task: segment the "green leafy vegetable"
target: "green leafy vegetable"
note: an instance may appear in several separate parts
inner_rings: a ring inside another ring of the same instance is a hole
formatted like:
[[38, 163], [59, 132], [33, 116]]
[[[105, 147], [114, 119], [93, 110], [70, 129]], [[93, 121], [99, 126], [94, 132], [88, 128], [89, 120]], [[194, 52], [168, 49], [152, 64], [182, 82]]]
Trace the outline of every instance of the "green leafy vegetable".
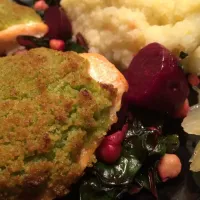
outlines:
[[46, 3], [50, 6], [60, 5], [60, 0], [45, 0]]
[[162, 156], [166, 153], [174, 153], [179, 146], [179, 137], [176, 135], [169, 135], [165, 136], [161, 134], [161, 130], [157, 129], [147, 128], [143, 126], [141, 122], [137, 120], [133, 120], [132, 122], [129, 122], [129, 127], [124, 141], [122, 145], [122, 154], [120, 158], [116, 163], [111, 165], [100, 162], [97, 162], [94, 166], [91, 172], [93, 178], [83, 182], [80, 192], [81, 196], [81, 200], [93, 200], [91, 199], [103, 200], [120, 199], [120, 196], [125, 193], [128, 193], [132, 195], [138, 192], [143, 188], [149, 190], [158, 199], [156, 184], [160, 183], [161, 181], [157, 172], [157, 163]]
[[68, 41], [67, 42], [65, 51], [74, 51], [78, 53], [83, 53], [87, 52], [87, 49], [84, 47], [78, 44], [77, 43], [70, 40]]
[[47, 38], [39, 38], [32, 36], [21, 35], [17, 37], [17, 41], [20, 45], [24, 46], [28, 49], [39, 47], [45, 47], [49, 48], [49, 39]]
[[182, 59], [186, 59], [184, 58], [188, 57], [188, 54], [182, 51], [181, 51], [179, 57]]
[[103, 186], [99, 180], [95, 177], [91, 177], [90, 179], [84, 180], [84, 181], [80, 188], [80, 200], [113, 200], [115, 199], [117, 195], [119, 195], [122, 189], [120, 188], [107, 187]]
[[103, 163], [99, 162], [95, 165], [95, 170], [96, 174], [102, 182], [108, 185], [122, 185], [130, 183], [133, 179], [135, 175], [138, 171], [142, 165], [142, 164], [137, 158], [132, 155], [133, 156], [127, 157], [122, 156], [119, 160], [115, 165], [107, 165]]

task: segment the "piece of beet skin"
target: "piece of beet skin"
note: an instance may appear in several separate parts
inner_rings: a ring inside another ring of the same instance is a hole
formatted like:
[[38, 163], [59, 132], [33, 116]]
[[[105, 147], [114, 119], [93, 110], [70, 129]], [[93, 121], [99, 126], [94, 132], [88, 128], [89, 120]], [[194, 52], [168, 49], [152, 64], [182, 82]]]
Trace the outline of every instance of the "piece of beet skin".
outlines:
[[167, 49], [163, 46], [157, 43], [152, 43], [142, 48], [138, 53], [133, 59], [128, 69], [123, 73], [128, 81], [129, 85], [129, 90], [125, 97], [126, 101], [131, 104], [145, 108], [162, 112], [166, 112], [172, 114], [182, 105], [188, 96], [189, 90], [188, 83], [183, 71], [178, 64], [178, 59]]

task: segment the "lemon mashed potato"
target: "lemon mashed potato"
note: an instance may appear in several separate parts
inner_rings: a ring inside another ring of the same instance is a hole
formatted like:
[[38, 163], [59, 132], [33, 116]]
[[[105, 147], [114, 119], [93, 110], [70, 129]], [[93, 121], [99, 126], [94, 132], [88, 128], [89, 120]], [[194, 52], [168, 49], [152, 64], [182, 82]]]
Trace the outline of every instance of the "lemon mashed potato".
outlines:
[[97, 52], [103, 54], [111, 61], [121, 68], [127, 68], [134, 54], [147, 44], [155, 41], [164, 45], [177, 54], [181, 51], [187, 52], [189, 56], [187, 60], [188, 64], [186, 70], [192, 72], [200, 74], [200, 68], [198, 64], [200, 60], [200, 31], [199, 27], [200, 21], [200, 0], [191, 1], [191, 0], [138, 0], [84, 0], [80, 1], [76, 0], [62, 0], [61, 4], [66, 11], [72, 22], [74, 34], [81, 32], [88, 42], [90, 50], [90, 52]]

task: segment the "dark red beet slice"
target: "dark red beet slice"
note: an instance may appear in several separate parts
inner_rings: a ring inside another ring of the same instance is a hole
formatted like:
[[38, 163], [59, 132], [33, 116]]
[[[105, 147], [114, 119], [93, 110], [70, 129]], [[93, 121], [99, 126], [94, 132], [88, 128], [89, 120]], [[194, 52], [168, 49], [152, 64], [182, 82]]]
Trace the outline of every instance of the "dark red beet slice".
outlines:
[[60, 39], [64, 40], [68, 39], [72, 37], [72, 28], [71, 23], [69, 19], [63, 10], [63, 9], [58, 6], [51, 6], [45, 11], [44, 16], [44, 20], [47, 25], [48, 25], [49, 29], [49, 31], [46, 36], [50, 38], [51, 39]]
[[125, 76], [129, 83], [129, 90], [126, 95], [126, 99], [130, 103], [142, 107], [154, 110], [165, 112], [172, 113], [181, 106], [187, 97], [189, 93], [189, 89], [187, 80], [182, 69], [179, 67], [177, 58], [171, 54], [171, 52], [163, 46], [157, 43], [151, 43], [139, 51], [137, 55], [133, 59], [129, 67], [125, 72]]

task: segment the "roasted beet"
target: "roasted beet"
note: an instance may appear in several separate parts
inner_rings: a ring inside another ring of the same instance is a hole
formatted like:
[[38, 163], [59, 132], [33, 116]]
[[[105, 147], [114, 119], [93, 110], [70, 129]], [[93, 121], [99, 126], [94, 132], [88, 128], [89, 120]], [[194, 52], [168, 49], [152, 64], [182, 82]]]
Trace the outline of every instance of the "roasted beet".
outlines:
[[65, 40], [71, 38], [72, 34], [72, 28], [71, 23], [67, 16], [61, 7], [57, 6], [50, 6], [45, 12], [44, 16], [44, 20], [47, 25], [48, 25], [49, 29], [49, 31], [46, 36], [50, 38], [51, 39], [60, 39]]
[[179, 67], [177, 58], [171, 54], [171, 52], [161, 45], [157, 43], [151, 43], [139, 51], [137, 55], [133, 59], [127, 71], [124, 73], [129, 83], [129, 90], [126, 96], [126, 100], [130, 103], [135, 105], [153, 110], [164, 112], [172, 113], [181, 106], [187, 97], [189, 93], [189, 89], [188, 85], [187, 80], [181, 68]]

